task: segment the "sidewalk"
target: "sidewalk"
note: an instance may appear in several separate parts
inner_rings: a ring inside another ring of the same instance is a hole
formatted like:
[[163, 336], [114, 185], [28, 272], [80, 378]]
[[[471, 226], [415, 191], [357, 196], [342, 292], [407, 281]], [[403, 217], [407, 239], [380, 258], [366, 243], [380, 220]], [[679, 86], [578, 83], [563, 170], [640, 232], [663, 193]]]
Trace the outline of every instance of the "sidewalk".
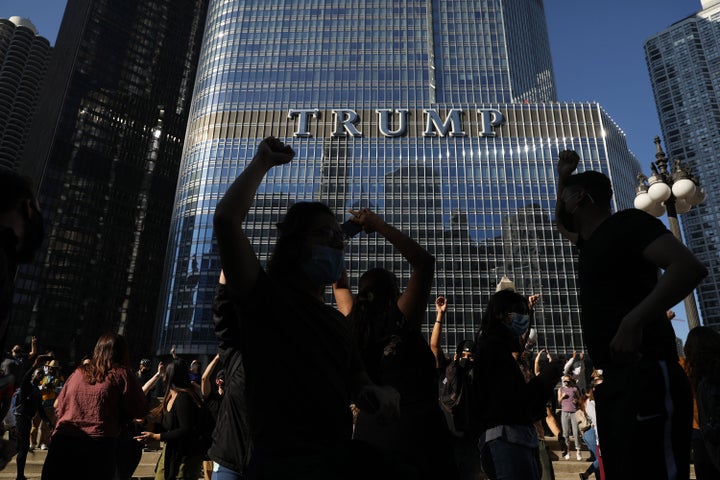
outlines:
[[[553, 453], [560, 459], [553, 462], [556, 480], [578, 480], [578, 474], [586, 469], [590, 463], [584, 460], [590, 457], [587, 450], [582, 451], [583, 461], [576, 461], [573, 450], [571, 460], [565, 460], [560, 457], [561, 453], [557, 439], [552, 437], [547, 437], [546, 440]], [[144, 452], [139, 466], [135, 473], [133, 478], [139, 480], [153, 480], [155, 466], [160, 455], [159, 451]], [[47, 452], [38, 449], [29, 453], [26, 466], [25, 476], [31, 480], [39, 480], [44, 460]], [[0, 480], [10, 479], [14, 480], [16, 476], [15, 462], [13, 460], [0, 474]], [[694, 466], [691, 464], [690, 479], [695, 480]], [[70, 474], [68, 480], [73, 479]]]

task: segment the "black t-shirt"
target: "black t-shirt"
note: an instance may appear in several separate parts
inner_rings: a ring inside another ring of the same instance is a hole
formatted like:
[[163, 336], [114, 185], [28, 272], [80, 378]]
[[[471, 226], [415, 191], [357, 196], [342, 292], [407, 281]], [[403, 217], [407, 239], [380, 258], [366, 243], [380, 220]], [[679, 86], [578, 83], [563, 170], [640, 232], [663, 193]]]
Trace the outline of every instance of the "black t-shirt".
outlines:
[[[581, 321], [585, 340], [589, 354], [597, 368], [606, 368], [609, 362], [609, 345], [625, 315], [646, 297], [657, 284], [659, 271], [655, 265], [644, 259], [643, 250], [659, 237], [670, 233], [660, 221], [648, 214], [636, 209], [630, 209], [613, 214], [597, 228], [589, 239], [578, 242], [579, 258], [580, 301], [582, 310]], [[674, 331], [668, 319], [663, 314], [646, 325], [643, 331], [641, 353], [648, 358], [667, 360], [677, 360]]]
[[253, 290], [246, 299], [235, 299], [244, 339], [243, 360], [245, 366], [248, 415], [255, 451], [258, 457], [267, 458], [273, 455], [293, 454], [336, 447], [339, 441], [350, 440], [352, 432], [352, 417], [350, 407], [353, 377], [363, 369], [357, 349], [352, 341], [349, 326], [344, 316], [335, 309], [303, 292], [297, 291], [270, 279], [264, 271], [260, 271]]

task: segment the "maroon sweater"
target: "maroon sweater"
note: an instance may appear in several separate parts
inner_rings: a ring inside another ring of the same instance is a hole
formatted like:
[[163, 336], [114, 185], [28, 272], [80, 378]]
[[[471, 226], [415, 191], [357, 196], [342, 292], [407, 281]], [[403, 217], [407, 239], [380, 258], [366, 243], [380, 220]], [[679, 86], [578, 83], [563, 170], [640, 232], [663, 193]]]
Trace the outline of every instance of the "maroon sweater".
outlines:
[[108, 437], [115, 438], [119, 436], [122, 424], [131, 419], [143, 417], [147, 410], [147, 401], [137, 378], [130, 369], [123, 367], [116, 367], [109, 372], [103, 381], [92, 385], [88, 383], [80, 370], [76, 370], [68, 379], [58, 397], [56, 407], [57, 420], [54, 433], [73, 436]]

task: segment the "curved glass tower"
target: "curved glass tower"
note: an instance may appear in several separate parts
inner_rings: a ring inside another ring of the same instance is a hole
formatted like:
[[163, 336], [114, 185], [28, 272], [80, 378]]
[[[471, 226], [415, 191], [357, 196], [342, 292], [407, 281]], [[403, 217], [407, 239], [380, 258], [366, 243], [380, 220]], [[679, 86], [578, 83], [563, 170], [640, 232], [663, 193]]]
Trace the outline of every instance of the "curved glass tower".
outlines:
[[[292, 145], [298, 154], [292, 163], [273, 169], [262, 184], [245, 226], [262, 261], [267, 260], [275, 240], [274, 225], [294, 201], [319, 200], [328, 204], [342, 221], [348, 208], [368, 206], [427, 247], [437, 257], [436, 280], [429, 307], [438, 293], [446, 296], [451, 307], [444, 342], [446, 348], [476, 333], [485, 303], [503, 274], [509, 276], [523, 293], [543, 295], [536, 318], [542, 345], [555, 352], [582, 348], [576, 292], [574, 258], [569, 244], [556, 235], [552, 218], [555, 196], [554, 165], [558, 150], [572, 148], [580, 152], [584, 169], [604, 170], [614, 179], [619, 207], [631, 205], [636, 165], [617, 126], [597, 104], [557, 104], [542, 1], [458, 0], [397, 2], [320, 0], [303, 1], [279, 0], [247, 1], [215, 0], [210, 5], [174, 209], [158, 328], [158, 352], [164, 352], [175, 344], [178, 353], [215, 353], [217, 344], [213, 335], [211, 301], [221, 267], [211, 224], [215, 205], [231, 182], [245, 168], [262, 137], [273, 135]], [[366, 269], [380, 264], [396, 273], [404, 286], [410, 274], [407, 263], [381, 237], [361, 235], [350, 241], [346, 256], [352, 286]]]

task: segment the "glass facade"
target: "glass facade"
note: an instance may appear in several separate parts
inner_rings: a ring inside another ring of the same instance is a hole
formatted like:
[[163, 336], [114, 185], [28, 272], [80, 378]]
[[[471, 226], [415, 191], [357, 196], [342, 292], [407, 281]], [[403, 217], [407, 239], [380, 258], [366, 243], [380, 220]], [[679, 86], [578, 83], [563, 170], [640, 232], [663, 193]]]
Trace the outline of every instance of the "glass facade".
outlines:
[[720, 213], [720, 175], [717, 168], [720, 157], [720, 4], [716, 2], [702, 2], [708, 7], [697, 14], [682, 20], [647, 40], [645, 46], [646, 59], [668, 157], [688, 164], [707, 192], [706, 201], [680, 216], [684, 240], [693, 253], [707, 265], [709, 274], [696, 290], [704, 324], [720, 328]]
[[39, 200], [46, 218], [46, 241], [37, 261], [19, 271], [11, 331], [12, 341], [20, 342], [35, 334], [43, 348], [52, 348], [59, 358], [72, 362], [91, 352], [98, 337], [107, 330], [126, 335], [133, 359], [151, 353], [163, 262], [181, 154], [207, 5], [204, 0], [150, 1], [73, 0], [68, 2], [43, 96], [44, 114], [36, 117], [26, 151], [27, 165], [38, 159]]
[[[564, 352], [582, 348], [575, 278], [575, 256], [569, 243], [559, 237], [554, 228], [555, 163], [559, 149], [575, 148], [583, 159], [582, 168], [608, 172], [618, 193], [615, 208], [631, 206], [637, 164], [626, 146], [624, 135], [598, 104], [557, 103], [542, 2], [460, 1], [354, 2], [351, 7], [340, 1], [215, 1], [210, 2], [173, 214], [158, 325], [158, 353], [175, 345], [178, 353], [215, 354], [217, 344], [213, 332], [211, 303], [221, 266], [211, 224], [215, 205], [252, 157], [261, 138], [274, 134], [297, 150], [294, 162], [273, 169], [259, 188], [254, 205], [244, 225], [262, 262], [267, 261], [275, 241], [274, 225], [294, 201], [323, 200], [343, 220], [348, 208], [368, 206], [424, 245], [437, 257], [437, 273], [429, 307], [438, 293], [447, 296], [451, 307], [443, 341], [446, 349], [475, 334], [486, 301], [503, 275], [510, 277], [522, 292], [542, 294], [536, 318], [542, 346]], [[382, 237], [361, 235], [350, 241], [345, 256], [353, 287], [362, 272], [378, 264], [395, 272], [404, 286], [409, 278], [409, 266]], [[429, 308], [426, 332], [435, 315]], [[532, 47], [538, 54], [522, 54]]]

